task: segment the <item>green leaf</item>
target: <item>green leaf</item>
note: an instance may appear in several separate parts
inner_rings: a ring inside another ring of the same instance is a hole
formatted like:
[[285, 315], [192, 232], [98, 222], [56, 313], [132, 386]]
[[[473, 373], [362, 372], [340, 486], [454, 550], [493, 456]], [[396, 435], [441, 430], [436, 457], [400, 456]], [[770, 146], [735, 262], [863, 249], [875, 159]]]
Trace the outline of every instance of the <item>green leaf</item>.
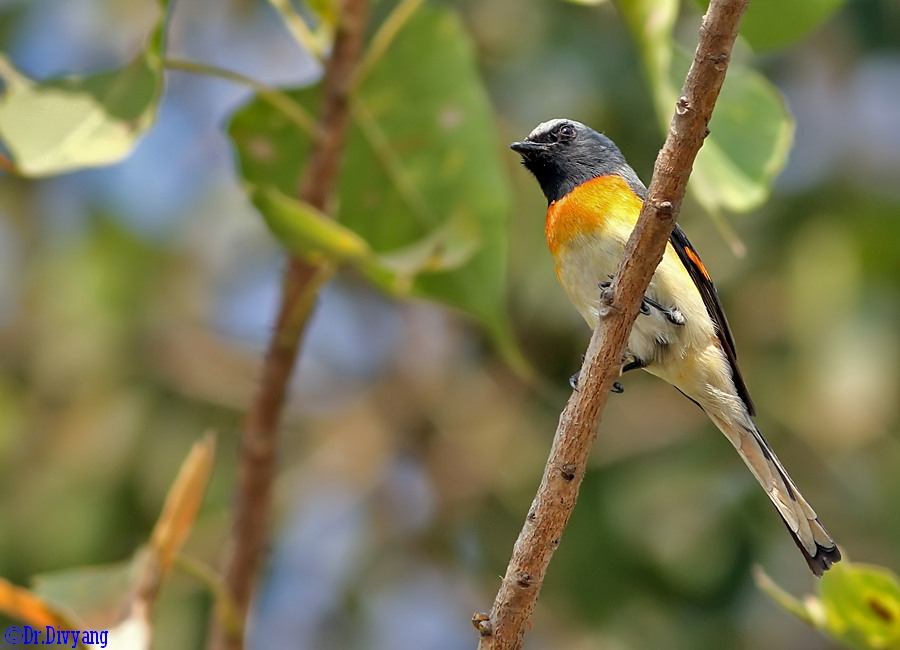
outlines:
[[757, 570], [756, 579], [758, 586], [780, 605], [806, 622], [818, 628], [849, 647], [861, 650], [875, 650], [900, 648], [900, 583], [894, 573], [882, 567], [845, 561], [833, 566], [822, 578], [819, 584], [819, 599], [809, 596], [802, 602], [794, 598], [774, 583], [761, 570]]
[[316, 15], [330, 25], [336, 25], [337, 21], [337, 2], [334, 0], [307, 0], [308, 5]]
[[[817, 28], [845, 4], [846, 0], [792, 0], [788, 3], [781, 0], [752, 0], [741, 22], [740, 33], [755, 50], [769, 50], [782, 48], [792, 45]], [[704, 10], [709, 6], [707, 0], [699, 3]]]
[[403, 248], [377, 255], [362, 237], [323, 214], [310, 205], [286, 196], [274, 187], [268, 186], [264, 188], [249, 188], [251, 199], [278, 240], [292, 252], [314, 263], [326, 259], [333, 262], [353, 265], [385, 291], [397, 296], [409, 295], [416, 277], [421, 272], [435, 272], [456, 269], [464, 265], [477, 249], [480, 239], [471, 222], [460, 218], [451, 218], [441, 226], [421, 239]]
[[[285, 107], [276, 106], [259, 96], [235, 114], [228, 128], [228, 133], [236, 146], [240, 167], [240, 174], [250, 187], [271, 185], [287, 196], [295, 195], [302, 170], [308, 155], [314, 126], [310, 129], [302, 128]], [[303, 115], [313, 114], [319, 96], [317, 88], [282, 91], [281, 97], [293, 101], [298, 108], [292, 112]], [[349, 164], [345, 159], [344, 166]]]
[[[765, 201], [770, 192], [772, 180], [785, 164], [793, 139], [793, 122], [778, 91], [765, 77], [748, 67], [733, 63], [729, 69], [710, 124], [710, 133], [698, 155], [689, 185], [691, 193], [711, 213], [727, 210], [738, 212], [753, 209]], [[674, 0], [619, 0], [618, 7], [637, 42], [650, 84], [659, 121], [664, 132], [668, 129], [676, 102], [692, 60], [692, 54], [674, 43], [672, 34], [677, 16], [678, 3]]]
[[33, 591], [47, 601], [71, 611], [87, 623], [105, 622], [107, 624], [115, 622], [122, 612], [123, 605], [128, 602], [133, 587], [136, 565], [134, 559], [122, 562], [101, 566], [79, 567], [36, 576], [33, 580]]
[[741, 33], [755, 49], [773, 49], [786, 47], [798, 41], [823, 23], [845, 4], [845, 0], [793, 0], [787, 3], [780, 0], [754, 0], [750, 5], [741, 25]]
[[[338, 185], [337, 222], [358, 234], [379, 257], [376, 265], [363, 268], [380, 286], [453, 305], [473, 315], [484, 324], [511, 360], [515, 355], [506, 314], [504, 297], [510, 191], [501, 161], [491, 106], [480, 80], [473, 48], [454, 13], [428, 4], [415, 12], [362, 82], [352, 101], [354, 124], [349, 133]], [[257, 99], [235, 115], [228, 131], [237, 147], [243, 178], [258, 186], [274, 185], [284, 194], [293, 197], [309, 150], [309, 136], [270, 105]], [[316, 90], [308, 89], [287, 93], [305, 107], [316, 106]]]
[[[769, 196], [773, 179], [786, 163], [793, 141], [794, 123], [778, 90], [761, 74], [749, 67], [734, 64], [729, 69], [709, 125], [710, 133], [696, 159], [689, 187], [696, 199], [711, 213], [723, 209], [735, 212], [745, 212], [761, 205]], [[675, 68], [682, 71], [672, 75], [683, 80], [690, 65], [691, 55], [677, 47]]]
[[674, 102], [685, 78], [672, 80], [670, 72], [672, 68], [673, 46], [672, 34], [678, 14], [679, 0], [618, 0], [617, 6], [638, 45], [645, 72], [650, 82], [657, 111], [665, 127], [667, 127], [674, 108]]
[[404, 248], [382, 254], [380, 258], [384, 267], [392, 270], [400, 275], [407, 275], [413, 278], [418, 272], [434, 272], [457, 269], [467, 263], [479, 248], [481, 237], [476, 223], [460, 214], [451, 217], [436, 229], [418, 241]]
[[68, 77], [37, 83], [18, 71], [6, 57], [0, 55], [0, 74], [6, 86], [0, 102], [0, 135], [10, 152], [18, 172], [26, 176], [41, 177], [87, 167], [101, 166], [119, 161], [131, 152], [140, 136], [148, 129], [154, 120], [164, 84], [159, 51], [163, 22], [161, 18], [146, 51], [122, 69], [85, 77]]
[[254, 205], [260, 212], [272, 232], [286, 248], [313, 263], [323, 258], [343, 262], [363, 259], [373, 253], [367, 243], [360, 236], [326, 216], [310, 205], [287, 197], [275, 187], [268, 187], [251, 189], [250, 196]]
[[881, 567], [871, 565], [842, 563], [835, 566], [822, 578], [820, 592], [825, 614], [825, 627], [834, 637], [853, 648], [863, 649], [900, 648], [900, 585], [895, 574]]

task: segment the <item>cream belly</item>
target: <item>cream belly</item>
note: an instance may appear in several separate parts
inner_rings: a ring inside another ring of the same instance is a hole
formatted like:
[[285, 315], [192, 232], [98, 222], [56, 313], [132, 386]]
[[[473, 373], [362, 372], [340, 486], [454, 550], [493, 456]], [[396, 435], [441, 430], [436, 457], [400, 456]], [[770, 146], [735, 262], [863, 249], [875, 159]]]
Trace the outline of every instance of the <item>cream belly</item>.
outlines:
[[[684, 317], [684, 325], [673, 324], [659, 310], [651, 308], [649, 314], [639, 314], [628, 342], [628, 354], [647, 363], [646, 370], [672, 384], [703, 405], [721, 396], [720, 392], [735, 393], [728, 362], [720, 348], [717, 337], [703, 301], [686, 270], [670, 245], [656, 271], [645, 295], [666, 308], [677, 308]], [[624, 238], [600, 237], [580, 234], [562, 246], [555, 259], [557, 274], [570, 299], [592, 328], [597, 324], [600, 291], [599, 285], [616, 271], [624, 250]]]

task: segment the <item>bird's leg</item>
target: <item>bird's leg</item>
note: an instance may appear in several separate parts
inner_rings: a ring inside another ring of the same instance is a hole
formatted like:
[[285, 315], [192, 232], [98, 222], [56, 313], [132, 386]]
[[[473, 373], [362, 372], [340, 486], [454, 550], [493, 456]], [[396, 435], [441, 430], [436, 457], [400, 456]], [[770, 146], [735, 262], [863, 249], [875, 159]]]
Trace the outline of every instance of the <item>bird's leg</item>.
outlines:
[[670, 323], [681, 327], [685, 322], [685, 318], [681, 311], [676, 307], [667, 308], [662, 306], [661, 304], [645, 295], [642, 302], [641, 309], [642, 314], [649, 315], [651, 306], [663, 314]]
[[[670, 323], [680, 326], [685, 324], [684, 314], [676, 307], [668, 308], [662, 306], [661, 304], [645, 295], [640, 306], [640, 311], [642, 315], [651, 315], [651, 307], [656, 309], [662, 313]], [[611, 285], [611, 281], [606, 281], [599, 283], [599, 288], [604, 289], [608, 289]], [[612, 280], [613, 276], [608, 274], [608, 277]]]
[[[570, 377], [569, 383], [573, 390], [578, 391], [578, 381], [580, 374], [580, 370]], [[615, 381], [610, 389], [612, 393], [620, 394], [624, 393], [624, 388], [619, 381]]]
[[632, 370], [644, 368], [648, 365], [644, 360], [634, 357], [632, 361], [624, 365], [621, 370], [621, 375]]
[[[646, 367], [647, 363], [641, 359], [634, 357], [632, 361], [624, 365], [623, 366], [620, 372], [620, 376], [629, 371]], [[615, 381], [610, 391], [619, 394], [624, 393], [624, 388], [619, 381]]]
[[[581, 373], [581, 369], [569, 378], [569, 383], [572, 389], [576, 391], [578, 390], [578, 381]], [[620, 394], [624, 392], [624, 388], [619, 381], [615, 381], [611, 389], [612, 393]], [[644, 364], [641, 362], [642, 365], [634, 365], [637, 361], [633, 361], [623, 368], [622, 372], [639, 367], [643, 367]], [[582, 355], [581, 359], [583, 364], [586, 355]]]
[[[633, 356], [631, 361], [623, 365], [620, 372], [620, 376], [632, 370], [644, 368], [648, 365], [644, 360]], [[573, 390], [578, 390], [578, 381], [581, 370], [572, 375], [569, 380], [569, 383]], [[611, 392], [618, 394], [624, 393], [624, 388], [619, 381], [615, 381], [612, 385]], [[584, 362], [585, 356], [582, 354], [582, 363]]]

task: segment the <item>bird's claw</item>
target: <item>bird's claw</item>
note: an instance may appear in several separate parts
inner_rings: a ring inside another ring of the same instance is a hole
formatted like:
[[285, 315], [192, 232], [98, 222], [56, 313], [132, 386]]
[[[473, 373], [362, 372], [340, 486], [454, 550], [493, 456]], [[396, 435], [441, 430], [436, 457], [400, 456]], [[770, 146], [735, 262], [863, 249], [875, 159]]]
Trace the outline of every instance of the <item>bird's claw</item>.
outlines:
[[642, 301], [640, 310], [642, 314], [647, 315], [651, 313], [651, 307], [656, 309], [662, 313], [670, 323], [679, 326], [684, 325], [685, 319], [681, 311], [676, 307], [668, 308], [664, 307], [656, 301], [646, 296]]
[[[578, 391], [578, 380], [580, 375], [580, 371], [571, 376], [569, 379], [569, 383], [571, 387], [574, 391]], [[624, 393], [624, 388], [619, 381], [615, 381], [612, 386], [611, 392], [616, 394], [620, 394]]]
[[569, 385], [574, 391], [578, 391], [578, 382], [580, 375], [580, 371], [579, 371], [569, 377]]
[[[670, 323], [680, 326], [685, 324], [685, 318], [681, 311], [675, 307], [669, 308], [663, 307], [660, 303], [653, 299], [645, 296], [642, 301], [640, 307], [640, 313], [643, 315], [651, 315], [651, 307], [656, 309], [662, 313]], [[607, 275], [609, 281], [600, 282], [598, 286], [603, 290], [609, 289], [612, 283], [613, 275]]]

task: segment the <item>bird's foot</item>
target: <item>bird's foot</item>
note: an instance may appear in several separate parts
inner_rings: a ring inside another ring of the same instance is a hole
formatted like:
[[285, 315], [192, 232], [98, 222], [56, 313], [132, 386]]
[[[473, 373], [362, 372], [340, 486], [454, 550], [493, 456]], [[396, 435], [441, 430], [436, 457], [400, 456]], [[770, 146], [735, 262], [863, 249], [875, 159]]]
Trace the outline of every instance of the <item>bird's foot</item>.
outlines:
[[[581, 370], [569, 377], [569, 384], [574, 391], [578, 391], [578, 383], [581, 372]], [[624, 388], [619, 381], [615, 381], [611, 389], [611, 393], [621, 394], [624, 392]], [[582, 355], [582, 364], [584, 361], [585, 357], [586, 356]]]
[[[646, 315], [651, 315], [651, 308], [655, 308], [663, 314], [670, 323], [681, 327], [685, 322], [685, 318], [682, 312], [676, 307], [667, 308], [663, 306], [655, 300], [645, 296], [641, 303], [640, 310], [641, 314]], [[599, 283], [598, 287], [604, 290], [611, 288], [612, 275], [607, 275], [610, 280]]]
[[[573, 390], [578, 391], [578, 380], [580, 375], [580, 371], [571, 376], [569, 379], [569, 383]], [[615, 381], [612, 386], [611, 392], [616, 394], [620, 394], [624, 393], [624, 388], [619, 381]]]
[[651, 312], [651, 307], [656, 309], [662, 313], [670, 323], [679, 326], [685, 325], [685, 318], [682, 312], [676, 307], [666, 308], [656, 301], [646, 296], [645, 296], [641, 304], [641, 313], [648, 316]]
[[644, 360], [635, 357], [632, 361], [624, 365], [621, 370], [621, 375], [632, 370], [644, 368], [648, 365]]

